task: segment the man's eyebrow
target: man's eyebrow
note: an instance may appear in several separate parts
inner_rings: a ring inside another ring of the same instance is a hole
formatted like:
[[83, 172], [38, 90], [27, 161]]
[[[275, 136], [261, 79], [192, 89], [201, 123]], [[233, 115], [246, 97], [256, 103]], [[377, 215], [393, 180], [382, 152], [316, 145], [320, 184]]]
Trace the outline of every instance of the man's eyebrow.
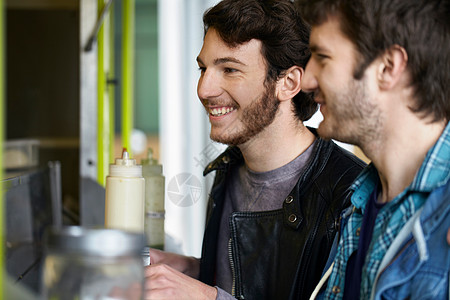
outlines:
[[230, 63], [228, 62], [239, 64], [245, 66], [246, 66], [246, 64], [235, 58], [231, 57], [226, 57], [222, 58], [219, 58], [214, 60], [214, 64], [217, 65], [225, 63]]
[[[231, 62], [232, 63], [240, 64], [241, 65], [246, 66], [246, 64], [239, 60], [235, 58], [231, 57], [226, 57], [222, 58], [218, 58], [214, 60], [214, 65], [217, 65]], [[201, 57], [197, 57], [196, 60], [198, 63], [204, 65], [203, 61], [199, 58]]]
[[318, 46], [320, 45], [314, 44], [310, 44], [309, 49], [310, 47], [310, 51], [311, 53], [315, 52], [313, 53], [320, 52], [325, 52], [326, 50], [325, 48]]

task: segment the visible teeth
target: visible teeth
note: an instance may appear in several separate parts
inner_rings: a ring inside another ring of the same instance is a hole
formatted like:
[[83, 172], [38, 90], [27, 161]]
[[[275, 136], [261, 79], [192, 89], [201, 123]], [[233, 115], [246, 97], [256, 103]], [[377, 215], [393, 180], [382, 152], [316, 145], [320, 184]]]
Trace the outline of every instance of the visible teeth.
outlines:
[[214, 116], [221, 116], [226, 114], [234, 110], [234, 108], [227, 108], [223, 107], [221, 108], [215, 108], [211, 110], [210, 109], [210, 113]]

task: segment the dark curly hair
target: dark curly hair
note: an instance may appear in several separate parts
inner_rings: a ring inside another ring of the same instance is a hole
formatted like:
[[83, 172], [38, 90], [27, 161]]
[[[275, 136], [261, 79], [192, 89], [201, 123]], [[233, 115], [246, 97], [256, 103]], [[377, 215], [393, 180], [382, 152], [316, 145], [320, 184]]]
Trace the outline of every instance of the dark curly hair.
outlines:
[[[223, 0], [215, 6], [206, 11], [203, 17], [205, 35], [209, 28], [214, 28], [225, 43], [232, 47], [245, 43], [253, 39], [261, 40], [262, 46], [262, 54], [266, 61], [268, 66], [266, 77], [266, 83], [272, 83], [281, 77], [287, 69], [295, 65], [304, 69], [310, 56], [309, 45], [309, 26], [303, 21], [293, 3], [288, 0]], [[316, 112], [318, 107], [310, 95], [301, 91], [293, 98], [294, 110], [297, 117], [302, 121], [306, 121]]]

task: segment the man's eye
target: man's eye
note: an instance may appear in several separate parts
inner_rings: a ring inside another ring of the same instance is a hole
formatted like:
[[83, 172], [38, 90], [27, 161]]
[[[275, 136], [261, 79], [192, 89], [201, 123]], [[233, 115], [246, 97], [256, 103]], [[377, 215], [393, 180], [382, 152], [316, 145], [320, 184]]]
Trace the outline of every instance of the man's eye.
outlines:
[[206, 68], [204, 67], [198, 67], [198, 70], [202, 73], [204, 73], [206, 70]]
[[224, 68], [224, 72], [227, 73], [233, 73], [239, 71], [237, 69], [229, 68]]
[[318, 60], [323, 60], [329, 58], [329, 56], [319, 53], [315, 53], [317, 54], [315, 55]]

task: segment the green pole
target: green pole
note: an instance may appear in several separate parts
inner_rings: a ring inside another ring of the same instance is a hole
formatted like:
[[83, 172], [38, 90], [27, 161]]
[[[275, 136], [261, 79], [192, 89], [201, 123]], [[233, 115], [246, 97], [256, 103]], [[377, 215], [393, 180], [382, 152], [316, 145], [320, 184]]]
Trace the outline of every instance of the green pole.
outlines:
[[[97, 179], [98, 183], [103, 186], [105, 185], [105, 170], [104, 172], [105, 165], [104, 161], [105, 143], [104, 139], [105, 133], [105, 101], [104, 97], [105, 91], [105, 85], [104, 60], [104, 28], [103, 23], [99, 29], [97, 39], [98, 71], [97, 78], [98, 82], [97, 91], [97, 104], [98, 102], [97, 120], [98, 124], [97, 129], [97, 144], [98, 150], [97, 154], [98, 158]], [[104, 0], [97, 0], [99, 16], [104, 6]]]
[[[109, 139], [109, 163], [113, 163], [115, 157], [114, 153], [115, 139], [115, 104], [115, 84], [108, 84], [109, 104]], [[107, 77], [110, 79], [116, 79], [115, 70], [115, 59], [114, 61], [115, 53], [114, 48], [115, 42], [114, 44], [115, 39], [114, 38], [115, 34], [114, 27], [115, 22], [114, 15], [115, 5], [113, 1], [111, 7], [109, 17], [110, 22], [109, 23], [109, 37], [110, 45], [109, 43], [110, 55], [110, 68], [110, 72]]]
[[[4, 131], [4, 97], [5, 93], [4, 82], [4, 18], [4, 1], [0, 0], [0, 175], [3, 180], [3, 153]], [[2, 245], [0, 248], [0, 264], [1, 268], [0, 275], [0, 299], [4, 299], [4, 273], [6, 272], [5, 265], [4, 247], [5, 243], [5, 232], [4, 215], [5, 207], [3, 191], [3, 187], [1, 187], [0, 198], [0, 245]]]
[[123, 84], [122, 89], [122, 144], [131, 154], [131, 132], [133, 127], [134, 93], [134, 38], [135, 28], [134, 24], [135, 20], [135, 16], [134, 12], [135, 8], [135, 0], [123, 0], [123, 32], [122, 51], [123, 55], [122, 62], [122, 72], [123, 76], [122, 80]]
[[[109, 164], [113, 159], [114, 131], [114, 87], [107, 84], [107, 79], [114, 75], [105, 73], [113, 70], [113, 44], [111, 44], [111, 39], [113, 30], [111, 25], [113, 12], [111, 8], [112, 2], [105, 4], [105, 0], [98, 0], [98, 6], [99, 16], [102, 11], [104, 15], [102, 24], [99, 29], [97, 41], [98, 45], [98, 87], [97, 91], [98, 105], [98, 138], [97, 142], [98, 146], [98, 183], [104, 186]], [[104, 9], [109, 9], [104, 13]]]
[[[97, 86], [97, 105], [98, 109], [97, 114], [97, 150], [98, 148], [97, 156], [98, 160], [97, 175], [97, 180], [100, 185], [105, 186], [105, 169], [108, 165], [108, 163], [105, 164], [105, 153], [110, 149], [104, 146], [108, 145], [109, 137], [108, 132], [109, 126], [107, 126], [109, 114], [105, 116], [105, 110], [108, 107], [105, 102], [105, 93], [106, 85], [104, 57], [105, 49], [105, 42], [104, 35], [105, 27], [103, 22], [99, 29], [97, 37], [97, 55], [98, 59]], [[100, 15], [105, 5], [104, 0], [97, 0], [98, 8], [98, 15]], [[109, 155], [106, 155], [106, 159], [109, 160]]]

